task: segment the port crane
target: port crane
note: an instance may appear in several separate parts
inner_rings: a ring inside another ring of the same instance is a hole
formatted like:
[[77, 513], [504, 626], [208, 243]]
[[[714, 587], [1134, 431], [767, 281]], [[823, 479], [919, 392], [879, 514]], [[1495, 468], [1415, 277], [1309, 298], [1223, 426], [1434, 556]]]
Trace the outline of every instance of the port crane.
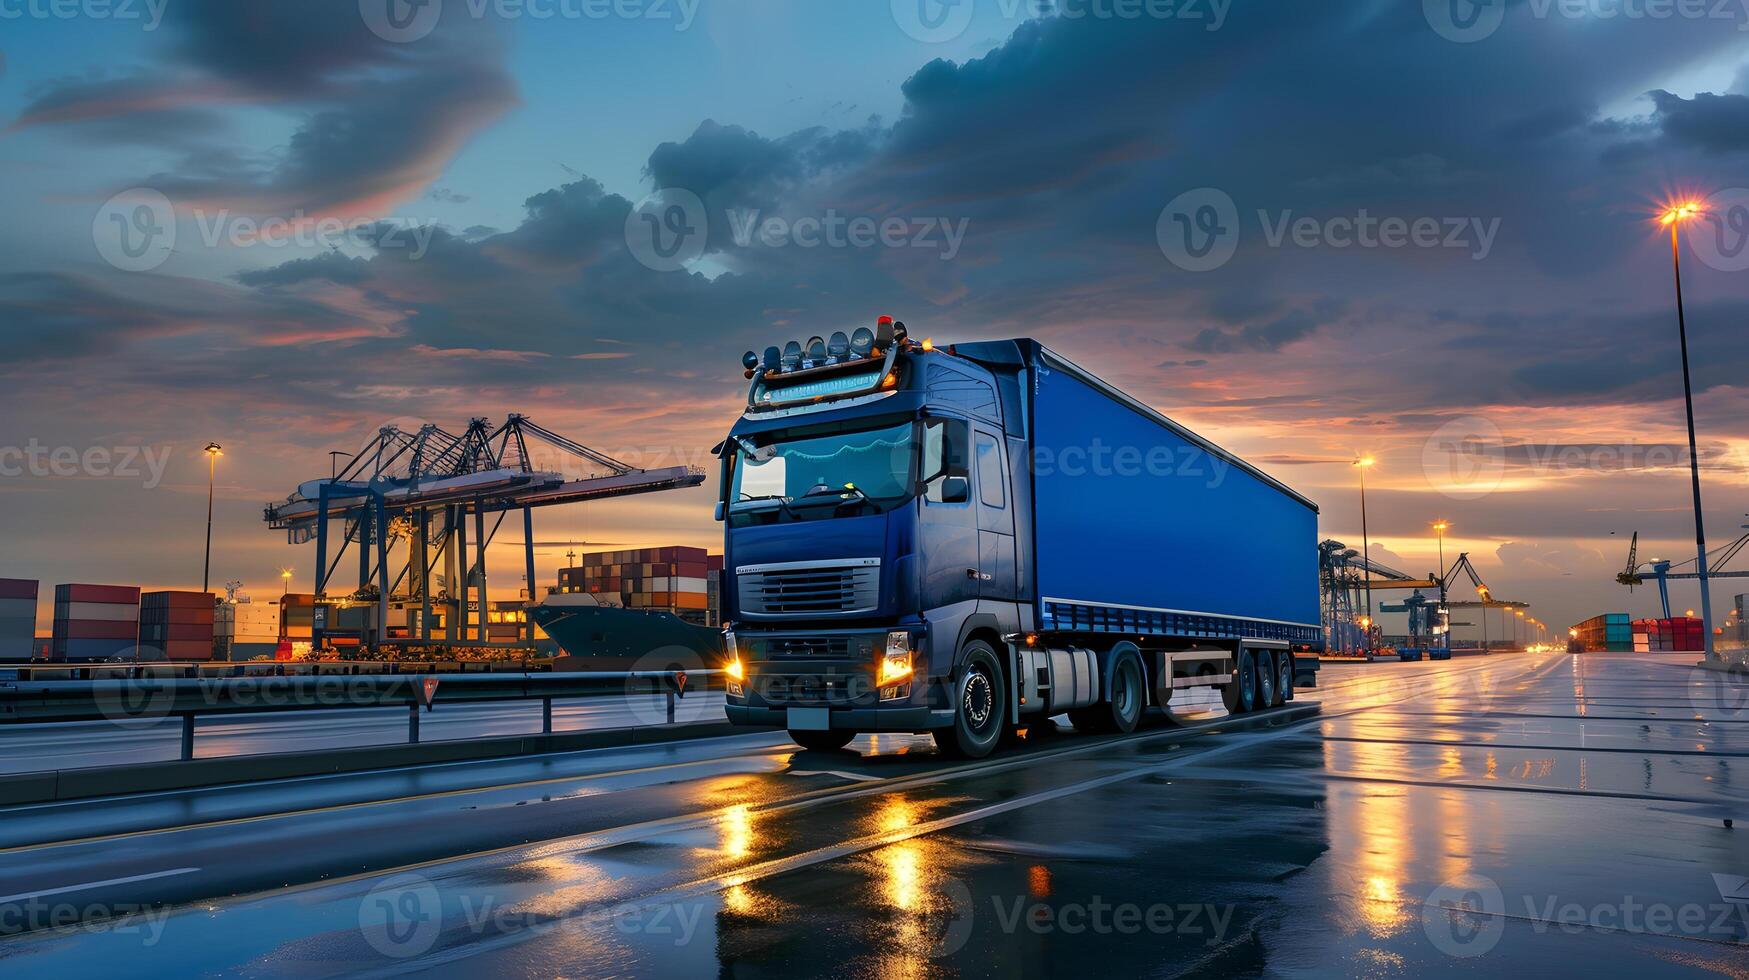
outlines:
[[[284, 500], [265, 506], [264, 519], [270, 528], [284, 530], [290, 544], [316, 543], [313, 595], [321, 603], [349, 547], [357, 547], [357, 590], [336, 598], [342, 603], [369, 603], [377, 606], [373, 631], [377, 643], [429, 643], [440, 620], [444, 641], [486, 641], [487, 549], [506, 517], [520, 511], [525, 572], [533, 602], [535, 540], [533, 508], [699, 486], [705, 479], [701, 467], [677, 466], [649, 469], [634, 467], [513, 413], [495, 427], [484, 417], [471, 418], [459, 435], [428, 422], [414, 429], [384, 425], [349, 462], [326, 477], [304, 482]], [[417, 626], [392, 639], [387, 629], [390, 601], [418, 611]], [[532, 622], [524, 629], [524, 643], [533, 642]], [[338, 547], [330, 552], [338, 522]]]
[[[1637, 530], [1632, 535], [1626, 568], [1615, 576], [1618, 583], [1632, 588], [1643, 583], [1647, 573], [1656, 579], [1663, 619], [1671, 618], [1668, 581], [1672, 579], [1692, 580], [1700, 577], [1698, 571], [1676, 571], [1672, 570], [1695, 564], [1695, 558], [1674, 564], [1666, 559], [1653, 559], [1643, 564], [1637, 561]], [[1708, 552], [1708, 567], [1707, 578], [1749, 578], [1749, 570], [1727, 571], [1723, 567], [1741, 552], [1749, 542], [1749, 533], [1745, 533], [1726, 545]], [[1742, 525], [1748, 531], [1749, 525]]]
[[[1466, 552], [1460, 553], [1443, 573], [1430, 572], [1419, 578], [1367, 558], [1338, 540], [1326, 540], [1319, 545], [1323, 617], [1328, 649], [1348, 654], [1370, 646], [1370, 623], [1359, 627], [1356, 611], [1362, 608], [1359, 596], [1366, 590], [1415, 590], [1403, 602], [1381, 606], [1382, 611], [1407, 613], [1410, 619], [1409, 632], [1413, 635], [1433, 635], [1437, 626], [1443, 626], [1446, 645], [1450, 645], [1449, 610], [1458, 607], [1483, 608], [1483, 649], [1487, 649], [1487, 608], [1528, 608], [1529, 603], [1495, 599]], [[1475, 588], [1478, 600], [1457, 601], [1449, 599], [1449, 586], [1461, 573]], [[1438, 591], [1437, 601], [1420, 594], [1423, 589]]]

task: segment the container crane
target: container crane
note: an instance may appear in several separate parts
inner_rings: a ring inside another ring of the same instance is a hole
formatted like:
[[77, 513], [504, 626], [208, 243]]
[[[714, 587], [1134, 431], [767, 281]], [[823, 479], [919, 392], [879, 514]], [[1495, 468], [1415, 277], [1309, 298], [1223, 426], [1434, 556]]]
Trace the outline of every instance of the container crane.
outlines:
[[[1672, 616], [1669, 595], [1668, 580], [1673, 579], [1700, 579], [1698, 571], [1673, 571], [1673, 569], [1694, 564], [1696, 560], [1692, 558], [1675, 564], [1665, 559], [1653, 559], [1643, 564], [1637, 563], [1637, 530], [1631, 540], [1626, 570], [1616, 575], [1616, 582], [1631, 588], [1644, 583], [1644, 575], [1648, 573], [1656, 578], [1663, 618], [1668, 619]], [[1708, 552], [1708, 567], [1707, 578], [1749, 578], [1749, 571], [1726, 571], [1723, 566], [1739, 554], [1749, 542], [1748, 532], [1728, 544]]]

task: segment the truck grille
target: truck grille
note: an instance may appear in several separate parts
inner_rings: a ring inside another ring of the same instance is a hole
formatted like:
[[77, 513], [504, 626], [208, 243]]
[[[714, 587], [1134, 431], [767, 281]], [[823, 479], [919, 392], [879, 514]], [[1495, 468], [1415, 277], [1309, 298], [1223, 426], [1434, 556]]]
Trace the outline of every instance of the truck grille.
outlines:
[[805, 615], [842, 615], [871, 612], [878, 606], [880, 558], [867, 558], [844, 561], [779, 563], [736, 567], [740, 612], [748, 616]]
[[767, 642], [767, 651], [771, 656], [786, 657], [828, 657], [840, 659], [848, 658], [851, 651], [851, 644], [849, 638], [837, 637], [788, 637], [773, 639]]

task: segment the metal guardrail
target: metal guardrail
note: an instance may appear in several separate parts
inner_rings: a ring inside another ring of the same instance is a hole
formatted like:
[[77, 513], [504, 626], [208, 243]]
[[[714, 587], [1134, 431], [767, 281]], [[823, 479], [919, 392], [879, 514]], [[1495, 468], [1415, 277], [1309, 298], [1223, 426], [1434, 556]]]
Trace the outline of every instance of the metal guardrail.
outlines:
[[665, 694], [667, 723], [674, 723], [676, 700], [692, 690], [708, 689], [719, 669], [685, 671], [314, 675], [245, 677], [123, 677], [88, 680], [0, 680], [0, 724], [107, 721], [126, 727], [142, 727], [173, 717], [182, 721], [182, 760], [192, 759], [196, 720], [199, 716], [286, 711], [404, 707], [408, 708], [408, 743], [418, 743], [420, 708], [430, 711], [440, 704], [541, 700], [543, 734], [551, 734], [553, 700], [607, 694]]
[[334, 675], [464, 673], [514, 673], [551, 672], [551, 664], [510, 661], [431, 660], [427, 661], [258, 661], [179, 663], [175, 662], [92, 664], [23, 663], [0, 666], [0, 680], [85, 680], [154, 677], [176, 677], [193, 678]]

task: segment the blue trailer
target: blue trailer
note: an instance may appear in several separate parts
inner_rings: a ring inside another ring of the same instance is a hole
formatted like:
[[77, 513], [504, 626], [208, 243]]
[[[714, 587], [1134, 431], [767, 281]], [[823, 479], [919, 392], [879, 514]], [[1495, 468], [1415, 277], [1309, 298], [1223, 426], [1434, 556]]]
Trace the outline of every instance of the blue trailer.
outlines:
[[1235, 713], [1278, 705], [1314, 681], [1320, 647], [1315, 503], [1033, 340], [978, 342], [942, 348], [909, 338], [903, 324], [883, 317], [875, 327], [747, 353], [748, 404], [720, 448], [725, 534], [724, 610], [730, 666], [727, 715], [735, 723], [786, 728], [804, 748], [839, 748], [858, 732], [930, 731], [944, 752], [979, 757], [1028, 721], [1066, 713], [1079, 729], [1130, 731], [1148, 707], [1168, 707], [1175, 691], [1213, 686]]

